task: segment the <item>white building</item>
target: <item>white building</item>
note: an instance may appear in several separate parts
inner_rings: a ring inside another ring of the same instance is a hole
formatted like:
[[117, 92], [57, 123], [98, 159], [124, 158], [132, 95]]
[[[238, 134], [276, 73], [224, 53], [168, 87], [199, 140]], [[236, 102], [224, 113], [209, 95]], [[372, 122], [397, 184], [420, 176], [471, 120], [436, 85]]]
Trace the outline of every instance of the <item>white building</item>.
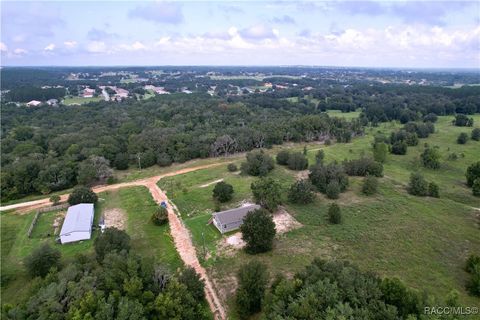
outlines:
[[41, 104], [43, 103], [41, 101], [33, 100], [29, 102], [28, 101], [27, 106], [31, 107], [35, 107], [40, 105]]
[[83, 240], [87, 240], [91, 238], [92, 227], [94, 215], [94, 205], [90, 203], [83, 203], [69, 207], [60, 233], [60, 239], [62, 244]]

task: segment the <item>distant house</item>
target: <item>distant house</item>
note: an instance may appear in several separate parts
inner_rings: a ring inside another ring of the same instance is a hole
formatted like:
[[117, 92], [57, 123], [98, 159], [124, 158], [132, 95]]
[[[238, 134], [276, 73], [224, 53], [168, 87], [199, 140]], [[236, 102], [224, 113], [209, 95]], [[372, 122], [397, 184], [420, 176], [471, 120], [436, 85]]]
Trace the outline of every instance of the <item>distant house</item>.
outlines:
[[93, 97], [95, 93], [95, 89], [88, 88], [88, 87], [83, 90], [83, 95], [81, 95], [85, 98], [89, 98]]
[[56, 99], [48, 99], [46, 103], [51, 106], [55, 106], [58, 105], [58, 100]]
[[216, 227], [222, 234], [230, 231], [238, 229], [243, 224], [243, 220], [249, 212], [260, 208], [260, 205], [250, 205], [228, 210], [222, 212], [214, 213], [211, 220]]
[[29, 102], [26, 105], [30, 107], [35, 107], [40, 105], [41, 104], [43, 103], [41, 101], [33, 100]]
[[90, 239], [91, 237], [92, 227], [94, 215], [94, 205], [90, 203], [83, 203], [69, 207], [63, 223], [62, 228], [60, 234], [60, 240], [62, 244], [84, 240]]

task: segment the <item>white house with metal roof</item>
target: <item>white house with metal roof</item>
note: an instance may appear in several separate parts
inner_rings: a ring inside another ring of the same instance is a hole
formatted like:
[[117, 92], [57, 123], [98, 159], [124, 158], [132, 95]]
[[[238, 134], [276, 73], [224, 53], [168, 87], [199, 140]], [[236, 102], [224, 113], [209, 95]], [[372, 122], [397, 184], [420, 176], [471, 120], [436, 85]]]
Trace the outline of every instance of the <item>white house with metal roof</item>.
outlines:
[[84, 203], [80, 204], [74, 205], [68, 208], [62, 227], [60, 234], [60, 240], [62, 244], [84, 240], [87, 240], [91, 238], [92, 227], [94, 216], [94, 205], [91, 203]]
[[212, 217], [212, 222], [222, 234], [239, 228], [243, 224], [243, 220], [249, 212], [260, 208], [259, 205], [253, 204], [220, 212], [214, 213]]

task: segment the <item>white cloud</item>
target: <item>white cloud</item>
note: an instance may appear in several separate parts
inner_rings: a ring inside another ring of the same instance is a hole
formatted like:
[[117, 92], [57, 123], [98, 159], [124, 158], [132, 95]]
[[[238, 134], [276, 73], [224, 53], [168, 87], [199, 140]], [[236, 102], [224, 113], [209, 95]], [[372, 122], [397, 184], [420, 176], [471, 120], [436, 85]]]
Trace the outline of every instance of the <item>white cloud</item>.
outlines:
[[93, 42], [89, 42], [86, 47], [86, 50], [91, 53], [108, 53], [107, 46], [104, 41], [91, 41]]
[[146, 50], [147, 48], [142, 42], [136, 41], [135, 42], [129, 45], [127, 44], [122, 44], [118, 46], [117, 50], [137, 51], [142, 50]]
[[66, 41], [62, 44], [66, 45], [64, 46], [71, 49], [77, 46], [77, 42], [72, 40], [70, 41]]
[[28, 51], [22, 48], [17, 48], [12, 52], [16, 55], [22, 55], [28, 53]]
[[0, 42], [0, 51], [3, 52], [7, 52], [7, 50], [8, 50], [6, 45], [2, 42]]
[[53, 51], [55, 48], [56, 47], [55, 44], [52, 43], [48, 45], [44, 48], [44, 51]]

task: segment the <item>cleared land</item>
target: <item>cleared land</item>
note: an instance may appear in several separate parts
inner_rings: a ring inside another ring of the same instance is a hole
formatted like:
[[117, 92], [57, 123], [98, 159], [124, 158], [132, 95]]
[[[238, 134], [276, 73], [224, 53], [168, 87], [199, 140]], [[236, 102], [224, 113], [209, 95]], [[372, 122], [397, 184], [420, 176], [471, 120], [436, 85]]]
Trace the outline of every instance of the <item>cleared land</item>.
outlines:
[[78, 105], [85, 104], [91, 102], [97, 102], [103, 100], [103, 97], [101, 96], [97, 97], [86, 98], [80, 97], [68, 97], [62, 100], [62, 103], [66, 105]]

